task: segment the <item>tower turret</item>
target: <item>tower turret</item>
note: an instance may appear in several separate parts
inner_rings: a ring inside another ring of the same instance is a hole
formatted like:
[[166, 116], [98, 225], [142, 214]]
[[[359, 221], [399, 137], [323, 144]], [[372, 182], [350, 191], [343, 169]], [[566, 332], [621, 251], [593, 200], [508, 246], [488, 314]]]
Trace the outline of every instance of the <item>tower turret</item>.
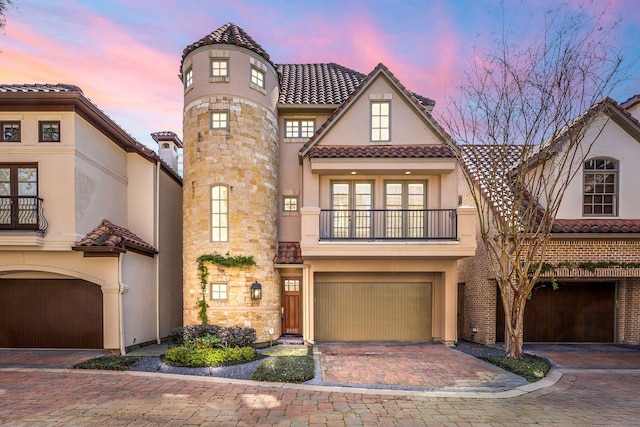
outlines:
[[[200, 323], [196, 304], [201, 295], [196, 259], [202, 255], [215, 253], [225, 256], [253, 256], [258, 266], [223, 267], [208, 264], [207, 298], [209, 323], [227, 326], [248, 326], [256, 329], [259, 342], [270, 339], [269, 329], [274, 328], [274, 339], [280, 334], [280, 284], [272, 263], [277, 243], [278, 130], [276, 102], [278, 98], [279, 82], [277, 70], [262, 47], [236, 25], [229, 23], [187, 47], [182, 54], [181, 75], [184, 86], [184, 120], [183, 124], [184, 158], [184, 325]], [[251, 289], [257, 281], [263, 287], [261, 300], [252, 299]]]

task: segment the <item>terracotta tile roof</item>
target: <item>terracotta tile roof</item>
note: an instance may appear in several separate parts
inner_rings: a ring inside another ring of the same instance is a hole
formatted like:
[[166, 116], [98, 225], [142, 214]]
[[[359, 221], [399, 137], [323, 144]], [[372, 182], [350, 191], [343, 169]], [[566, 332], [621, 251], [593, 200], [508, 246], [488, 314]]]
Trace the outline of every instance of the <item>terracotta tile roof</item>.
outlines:
[[65, 84], [0, 84], [0, 92], [21, 92], [25, 93], [44, 92], [72, 92], [82, 94], [82, 90], [78, 86]]
[[280, 76], [280, 93], [278, 102], [282, 104], [341, 104], [349, 97], [365, 78], [364, 74], [355, 71], [334, 63], [320, 63], [318, 64], [278, 64], [277, 69]]
[[181, 66], [186, 56], [193, 51], [203, 46], [218, 44], [222, 44], [233, 45], [245, 48], [261, 56], [267, 61], [273, 65], [267, 52], [240, 27], [232, 23], [227, 23], [211, 33], [205, 36], [196, 42], [187, 46], [183, 51]]
[[86, 252], [123, 253], [129, 250], [149, 256], [159, 253], [156, 249], [126, 228], [118, 226], [105, 219], [103, 219], [100, 225], [90, 232], [72, 247], [73, 250]]
[[555, 233], [640, 233], [640, 220], [629, 220], [613, 218], [609, 219], [556, 219], [551, 231]]
[[300, 245], [298, 242], [279, 242], [278, 244], [277, 253], [273, 260], [274, 264], [303, 264], [303, 260]]
[[309, 151], [308, 155], [312, 158], [455, 158], [449, 147], [442, 145], [419, 145], [397, 146], [390, 145], [378, 146], [330, 146], [316, 145]]
[[[278, 103], [283, 104], [320, 104], [339, 105], [344, 103], [363, 81], [366, 75], [335, 63], [313, 63], [311, 64], [278, 64], [277, 69], [280, 76], [280, 93]], [[408, 92], [422, 105], [430, 108], [435, 105], [435, 101], [412, 92]]]

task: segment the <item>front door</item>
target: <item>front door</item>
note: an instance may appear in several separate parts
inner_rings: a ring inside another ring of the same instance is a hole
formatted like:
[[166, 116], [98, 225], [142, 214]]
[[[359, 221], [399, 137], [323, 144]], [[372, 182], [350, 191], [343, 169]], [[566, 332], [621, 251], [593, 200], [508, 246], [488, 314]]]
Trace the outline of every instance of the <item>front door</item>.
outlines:
[[283, 334], [302, 334], [301, 292], [300, 279], [283, 279], [283, 303], [282, 307], [283, 315]]

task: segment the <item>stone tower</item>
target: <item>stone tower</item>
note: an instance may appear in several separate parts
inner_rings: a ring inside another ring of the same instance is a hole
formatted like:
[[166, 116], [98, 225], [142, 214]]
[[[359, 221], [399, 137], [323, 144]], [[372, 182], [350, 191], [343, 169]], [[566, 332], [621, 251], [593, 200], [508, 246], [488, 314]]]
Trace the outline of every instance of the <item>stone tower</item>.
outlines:
[[[256, 328], [259, 343], [280, 336], [280, 284], [273, 263], [277, 240], [278, 136], [277, 104], [279, 85], [278, 73], [268, 54], [238, 26], [229, 23], [185, 48], [182, 59], [181, 72], [184, 87], [183, 148], [184, 158], [184, 325], [199, 324], [197, 301], [202, 297], [196, 259], [205, 254], [217, 254], [230, 257], [253, 256], [258, 266], [223, 267], [208, 263], [209, 275], [206, 290], [209, 324]], [[256, 281], [262, 285], [262, 299], [251, 299], [251, 287]], [[274, 335], [268, 334], [271, 327]]]

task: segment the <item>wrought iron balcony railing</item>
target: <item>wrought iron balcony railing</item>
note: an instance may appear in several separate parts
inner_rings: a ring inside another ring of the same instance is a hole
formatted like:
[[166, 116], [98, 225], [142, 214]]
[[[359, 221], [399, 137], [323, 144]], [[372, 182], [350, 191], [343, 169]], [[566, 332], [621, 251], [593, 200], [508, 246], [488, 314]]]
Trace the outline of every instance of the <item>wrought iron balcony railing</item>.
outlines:
[[320, 210], [320, 240], [457, 240], [457, 213], [454, 209], [392, 210]]
[[32, 196], [0, 196], [0, 230], [30, 230], [43, 232], [47, 229], [48, 224], [44, 216], [42, 207], [43, 199]]

